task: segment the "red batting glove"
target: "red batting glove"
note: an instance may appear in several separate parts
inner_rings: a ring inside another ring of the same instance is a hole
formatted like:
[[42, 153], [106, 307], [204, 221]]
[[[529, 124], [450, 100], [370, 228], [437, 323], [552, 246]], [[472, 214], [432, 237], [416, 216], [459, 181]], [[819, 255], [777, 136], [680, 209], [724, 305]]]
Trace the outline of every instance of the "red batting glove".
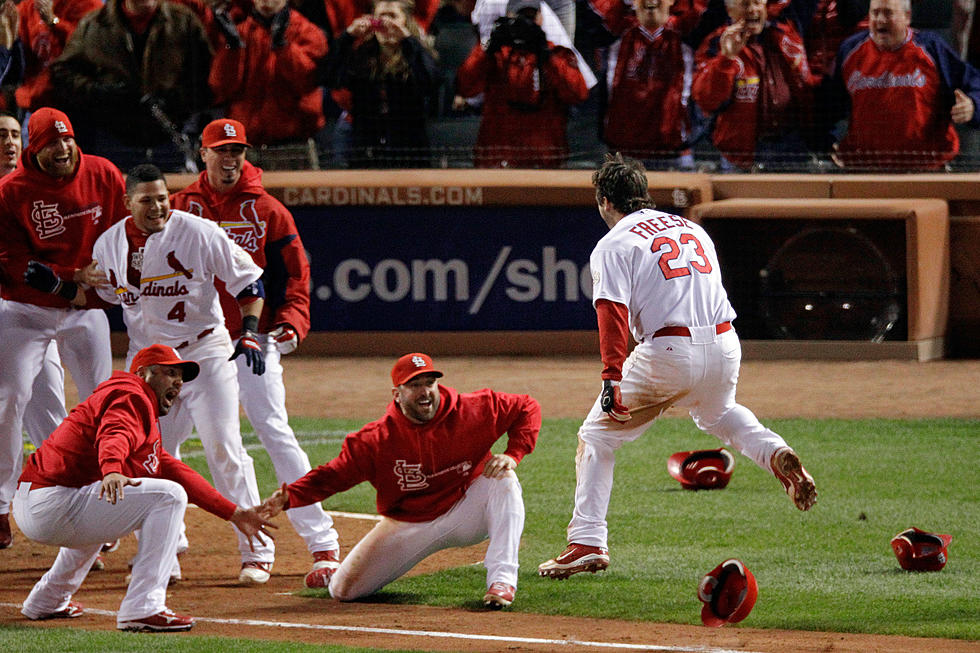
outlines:
[[279, 325], [268, 334], [274, 341], [276, 346], [281, 355], [289, 354], [297, 348], [299, 340], [296, 330], [289, 324], [284, 323]]
[[611, 418], [619, 422], [624, 423], [632, 419], [629, 409], [622, 403], [620, 386], [620, 382], [607, 379], [603, 381], [603, 387], [600, 399], [600, 405], [603, 411], [607, 413]]

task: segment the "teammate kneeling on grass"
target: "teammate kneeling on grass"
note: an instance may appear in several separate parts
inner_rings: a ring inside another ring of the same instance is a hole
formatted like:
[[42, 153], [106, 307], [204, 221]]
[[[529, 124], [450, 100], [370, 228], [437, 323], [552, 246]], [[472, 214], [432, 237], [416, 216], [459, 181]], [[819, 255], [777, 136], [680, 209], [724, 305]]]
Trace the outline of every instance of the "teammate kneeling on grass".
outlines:
[[[735, 448], [778, 478], [798, 510], [807, 510], [816, 502], [816, 486], [797, 455], [779, 435], [763, 426], [750, 410], [734, 402], [741, 355], [740, 342], [730, 322], [736, 317], [723, 286], [714, 243], [701, 227], [679, 216], [652, 210], [644, 167], [637, 160], [611, 154], [593, 176], [599, 213], [611, 231], [598, 242], [590, 257], [594, 301], [598, 319], [603, 388], [577, 435], [575, 507], [567, 532], [569, 545], [561, 554], [539, 565], [540, 576], [562, 579], [577, 573], [601, 571], [609, 566], [607, 511], [612, 488], [615, 451], [624, 443], [638, 439], [669, 406], [687, 407], [697, 426]], [[628, 328], [638, 344], [627, 358]]]
[[267, 526], [275, 527], [259, 515], [256, 508], [242, 509], [221, 495], [204, 478], [162, 448], [157, 418], [167, 414], [180, 393], [183, 383], [192, 381], [201, 370], [196, 362], [181, 359], [173, 348], [156, 344], [138, 351], [128, 372], [116, 371], [83, 402], [78, 404], [38, 450], [29, 457], [19, 481], [14, 502], [15, 521], [27, 537], [41, 543], [61, 546], [54, 563], [35, 585], [22, 607], [22, 613], [30, 619], [73, 618], [83, 614], [82, 606], [70, 600], [81, 585], [105, 542], [142, 529], [127, 591], [117, 614], [117, 627], [122, 630], [149, 631], [183, 631], [193, 627], [193, 618], [176, 614], [165, 605], [167, 587], [188, 500], [220, 518], [231, 521], [251, 543], [253, 536], [261, 543]]
[[[529, 396], [484, 390], [463, 394], [437, 382], [443, 375], [426, 354], [412, 353], [399, 358], [391, 371], [393, 400], [382, 418], [345, 437], [340, 455], [290, 484], [284, 484], [258, 508], [267, 519], [288, 508], [312, 504], [368, 480], [377, 490], [376, 505], [383, 519], [357, 543], [337, 569], [315, 569], [305, 578], [308, 587], [328, 587], [333, 598], [348, 602], [374, 593], [438, 550], [475, 544], [490, 538], [485, 560], [487, 589], [482, 602], [490, 608], [503, 608], [513, 603], [517, 581], [518, 549], [525, 519], [521, 487], [513, 469], [534, 448], [541, 425], [540, 404]], [[491, 454], [491, 447], [505, 433], [509, 434], [505, 453]]]

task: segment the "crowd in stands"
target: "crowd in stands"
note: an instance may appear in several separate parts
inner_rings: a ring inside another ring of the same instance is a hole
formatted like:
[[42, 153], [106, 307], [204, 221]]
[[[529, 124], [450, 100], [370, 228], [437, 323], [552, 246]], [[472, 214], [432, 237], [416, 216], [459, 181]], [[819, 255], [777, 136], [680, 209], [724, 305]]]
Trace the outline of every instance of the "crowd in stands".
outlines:
[[528, 168], [591, 167], [608, 151], [619, 151], [644, 161], [652, 169], [744, 171], [906, 171], [980, 168], [977, 104], [980, 100], [980, 22], [974, 20], [971, 0], [476, 0], [249, 0], [1, 0], [0, 5], [0, 109], [27, 123], [30, 112], [49, 105], [70, 115], [82, 151], [105, 156], [123, 169], [148, 161], [170, 172], [198, 167], [196, 136], [207, 122], [223, 116], [243, 122], [255, 148], [254, 155], [267, 168], [367, 168], [463, 166]]

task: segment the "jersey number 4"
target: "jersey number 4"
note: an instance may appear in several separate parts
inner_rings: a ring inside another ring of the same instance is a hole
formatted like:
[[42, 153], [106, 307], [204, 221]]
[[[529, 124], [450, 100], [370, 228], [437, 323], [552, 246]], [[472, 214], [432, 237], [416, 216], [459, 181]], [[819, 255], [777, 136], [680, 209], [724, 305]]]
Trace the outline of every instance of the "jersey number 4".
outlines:
[[183, 322], [186, 317], [185, 301], [178, 301], [172, 308], [167, 315], [167, 319], [179, 322]]
[[[651, 253], [660, 254], [659, 265], [666, 280], [691, 275], [691, 268], [700, 273], [707, 274], [712, 271], [711, 263], [707, 258], [701, 244], [693, 234], [685, 233], [679, 237], [680, 245], [673, 239], [666, 236], [656, 237], [651, 246]], [[693, 243], [693, 251], [700, 260], [692, 259], [689, 264], [680, 265], [676, 267], [672, 266], [676, 261], [681, 252], [681, 246]]]

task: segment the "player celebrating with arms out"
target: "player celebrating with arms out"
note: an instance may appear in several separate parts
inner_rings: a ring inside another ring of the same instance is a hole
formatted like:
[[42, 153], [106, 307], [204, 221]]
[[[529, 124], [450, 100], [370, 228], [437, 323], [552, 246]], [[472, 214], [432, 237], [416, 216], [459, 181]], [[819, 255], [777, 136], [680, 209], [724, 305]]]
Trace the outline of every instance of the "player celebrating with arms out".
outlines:
[[[393, 400], [382, 418], [345, 437], [340, 455], [290, 484], [285, 484], [264, 502], [259, 512], [268, 519], [282, 510], [315, 503], [367, 480], [377, 489], [377, 509], [383, 518], [351, 551], [336, 571], [326, 568], [312, 572], [338, 601], [351, 601], [371, 594], [408, 572], [420, 561], [438, 550], [475, 544], [489, 538], [484, 564], [487, 570], [484, 604], [493, 609], [509, 606], [514, 599], [518, 567], [518, 550], [524, 522], [524, 507], [520, 483], [513, 469], [535, 446], [541, 423], [540, 405], [530, 396], [483, 390], [462, 394], [437, 382], [443, 375], [425, 353], [409, 353], [397, 360], [391, 372]], [[491, 447], [506, 432], [508, 436], [505, 452], [492, 455]]]
[[[740, 342], [730, 322], [736, 317], [723, 286], [715, 247], [706, 231], [682, 217], [655, 211], [648, 194], [645, 170], [639, 162], [618, 154], [610, 155], [593, 176], [598, 212], [611, 231], [598, 242], [589, 259], [593, 278], [593, 299], [598, 318], [603, 389], [577, 435], [575, 507], [567, 532], [569, 545], [560, 555], [539, 565], [539, 575], [563, 580], [574, 573], [603, 571], [609, 566], [607, 512], [612, 487], [616, 448], [641, 436], [653, 420], [673, 405], [687, 408], [696, 425], [747, 456], [763, 469], [770, 470], [782, 483], [798, 510], [808, 510], [816, 500], [816, 486], [797, 455], [779, 435], [763, 426], [750, 410], [734, 402], [741, 355]], [[627, 328], [638, 344], [627, 358]]]

